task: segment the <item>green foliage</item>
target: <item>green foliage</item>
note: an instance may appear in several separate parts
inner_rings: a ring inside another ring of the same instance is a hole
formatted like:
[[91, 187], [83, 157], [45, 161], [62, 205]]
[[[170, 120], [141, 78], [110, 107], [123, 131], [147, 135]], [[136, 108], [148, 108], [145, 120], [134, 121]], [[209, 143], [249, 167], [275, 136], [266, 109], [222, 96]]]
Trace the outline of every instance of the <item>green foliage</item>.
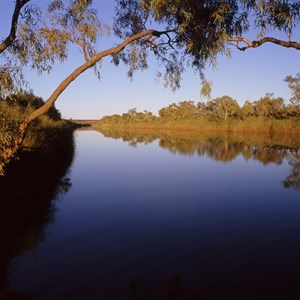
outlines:
[[292, 76], [290, 75], [285, 77], [284, 81], [288, 83], [288, 87], [289, 87], [292, 93], [292, 96], [290, 100], [293, 105], [295, 105], [300, 106], [300, 73], [299, 73], [294, 76]]
[[[4, 99], [0, 99], [0, 174], [2, 171], [2, 166], [6, 161], [6, 151], [12, 147], [19, 133], [19, 126], [27, 114], [31, 111], [43, 105], [44, 101], [39, 97], [37, 97], [30, 93], [19, 92], [19, 93], [10, 95]], [[31, 147], [35, 147], [40, 146], [44, 143], [48, 143], [44, 138], [44, 131], [48, 128], [62, 125], [60, 113], [54, 106], [47, 114], [38, 119], [29, 127], [28, 134], [24, 143], [24, 146]]]
[[242, 118], [246, 118], [254, 115], [255, 111], [255, 108], [253, 104], [248, 100], [246, 101], [245, 102], [243, 106], [242, 105], [241, 112]]
[[[23, 116], [23, 114], [20, 108], [17, 104], [11, 105], [2, 100], [0, 100], [0, 153], [3, 153], [6, 148], [12, 145], [13, 142], [18, 132], [18, 126], [20, 121]], [[1, 162], [1, 154], [0, 156], [0, 164]]]
[[233, 117], [237, 115], [240, 108], [236, 100], [235, 100], [228, 96], [222, 96], [224, 97], [217, 98], [207, 103], [207, 109], [209, 110], [210, 114], [210, 119], [215, 121], [224, 120], [226, 121], [229, 117]]
[[[286, 47], [291, 47], [300, 50], [300, 43], [289, 41], [300, 19], [300, 1], [279, 0], [271, 1], [222, 0], [203, 0], [199, 1], [189, 0], [116, 0], [116, 16], [114, 24], [114, 33], [123, 40], [135, 34], [145, 31], [150, 28], [154, 30], [146, 36], [142, 36], [131, 43], [131, 47], [123, 48], [112, 56], [112, 60], [116, 65], [122, 61], [129, 66], [128, 75], [131, 79], [136, 69], [146, 69], [148, 65], [148, 57], [151, 52], [156, 57], [158, 62], [164, 69], [163, 75], [160, 69], [156, 76], [163, 77], [167, 86], [176, 89], [180, 87], [181, 74], [187, 66], [192, 66], [198, 72], [203, 83], [201, 91], [207, 97], [210, 93], [210, 84], [205, 80], [204, 71], [205, 66], [216, 66], [217, 55], [224, 54], [230, 56], [233, 46], [240, 50], [257, 47], [266, 42], [270, 42]], [[77, 44], [87, 62], [97, 51], [97, 41], [99, 36], [109, 33], [109, 28], [99, 20], [96, 10], [92, 8], [92, 0], [52, 0], [45, 10], [36, 5], [30, 5], [30, 0], [16, 0], [15, 7], [21, 10], [22, 18], [14, 18], [11, 31], [18, 30], [13, 34], [8, 36], [9, 43], [1, 42], [0, 47], [0, 52], [3, 63], [0, 68], [0, 92], [2, 96], [27, 83], [22, 74], [22, 68], [25, 64], [38, 72], [50, 72], [54, 61], [64, 62], [68, 56], [68, 52], [70, 44]], [[245, 36], [251, 27], [257, 30], [259, 40], [253, 41], [248, 40]], [[271, 37], [265, 37], [266, 33], [276, 33], [286, 33], [288, 41], [284, 41]], [[95, 64], [95, 74], [100, 78], [99, 67]]]
[[207, 102], [194, 103], [193, 101], [183, 101], [178, 103], [173, 103], [159, 110], [158, 117], [146, 111], [143, 113], [138, 111], [134, 108], [121, 115], [105, 116], [94, 124], [94, 127], [129, 127], [152, 128], [173, 128], [203, 130], [232, 131], [247, 132], [267, 132], [271, 134], [282, 133], [298, 133], [298, 118], [300, 118], [300, 112], [295, 106], [291, 105], [286, 106], [282, 98], [274, 98], [272, 94], [268, 94], [254, 102], [246, 101], [241, 109], [237, 101], [228, 96], [223, 96]]
[[286, 115], [286, 108], [284, 104], [284, 102], [282, 98], [274, 98], [273, 99], [272, 94], [266, 94], [265, 96], [254, 103], [255, 107], [255, 113], [259, 116], [267, 118], [280, 119], [285, 117]]
[[[85, 60], [89, 59], [97, 52], [96, 45], [98, 37], [109, 32], [109, 28], [99, 20], [96, 10], [91, 8], [92, 0], [70, 0], [66, 1], [56, 0], [52, 0], [49, 4], [45, 11], [36, 5], [27, 4], [22, 11], [22, 17], [16, 25], [17, 29], [16, 35], [17, 37], [1, 54], [2, 64], [0, 68], [0, 96], [4, 97], [13, 91], [15, 92], [21, 87], [26, 87], [26, 81], [23, 76], [22, 69], [25, 65], [38, 72], [38, 74], [45, 72], [50, 72], [55, 61], [63, 62], [67, 59], [70, 43], [79, 46]], [[95, 68], [96, 75], [100, 76], [98, 68]]]
[[[12, 94], [6, 97], [5, 102], [8, 105], [15, 105], [21, 109], [24, 113], [28, 113], [33, 110], [39, 108], [44, 104], [44, 100], [40, 97], [38, 97], [31, 93], [25, 92], [17, 92], [16, 94]], [[46, 114], [46, 116], [52, 120], [60, 120], [61, 118], [61, 114], [54, 106], [50, 108], [50, 109]]]
[[[269, 42], [286, 47], [292, 47], [300, 51], [300, 43], [289, 41], [300, 19], [300, 5], [299, 1], [280, 0], [270, 1], [222, 0], [203, 0], [199, 1], [189, 0], [182, 1], [178, 0], [117, 0], [115, 25], [114, 32], [122, 39], [157, 24], [160, 29], [152, 36], [135, 44], [135, 52], [150, 54], [148, 49], [154, 54], [164, 69], [166, 83], [174, 89], [180, 87], [181, 74], [187, 66], [193, 66], [199, 74], [203, 84], [201, 91], [205, 96], [210, 95], [210, 85], [206, 80], [204, 74], [204, 67], [208, 65], [215, 68], [218, 55], [223, 54], [230, 56], [233, 47], [243, 51], [249, 48], [256, 48], [267, 42]], [[250, 41], [245, 36], [251, 28], [257, 31], [258, 40]], [[130, 50], [121, 54], [117, 61], [122, 60], [130, 66]], [[287, 41], [266, 36], [267, 33], [276, 35], [280, 32], [287, 36]], [[162, 72], [158, 72], [159, 77]]]

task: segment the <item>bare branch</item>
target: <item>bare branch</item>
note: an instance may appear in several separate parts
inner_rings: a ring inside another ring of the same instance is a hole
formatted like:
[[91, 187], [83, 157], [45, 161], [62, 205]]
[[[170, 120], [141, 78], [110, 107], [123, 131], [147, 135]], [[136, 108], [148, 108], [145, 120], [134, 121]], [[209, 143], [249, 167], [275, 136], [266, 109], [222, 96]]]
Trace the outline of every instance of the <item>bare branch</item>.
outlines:
[[[234, 46], [239, 50], [244, 51], [250, 48], [256, 48], [266, 43], [271, 43], [282, 46], [283, 47], [289, 48], [293, 48], [297, 50], [300, 50], [300, 43], [293, 41], [287, 41], [281, 40], [271, 37], [265, 37], [259, 40], [257, 40], [251, 41], [243, 37], [226, 37], [227, 42], [236, 42], [236, 44], [229, 43]], [[239, 47], [239, 43], [243, 43], [247, 45], [243, 47]]]
[[[146, 38], [145, 37], [144, 42], [147, 42], [151, 44], [152, 48], [158, 48], [156, 47], [167, 45], [174, 50], [175, 50], [173, 44], [175, 44], [174, 40], [171, 38], [170, 33], [177, 31], [175, 30], [168, 30], [166, 31], [154, 31], [154, 33]], [[163, 41], [160, 43], [155, 43], [155, 40], [162, 36], [163, 35], [167, 36], [168, 41]]]

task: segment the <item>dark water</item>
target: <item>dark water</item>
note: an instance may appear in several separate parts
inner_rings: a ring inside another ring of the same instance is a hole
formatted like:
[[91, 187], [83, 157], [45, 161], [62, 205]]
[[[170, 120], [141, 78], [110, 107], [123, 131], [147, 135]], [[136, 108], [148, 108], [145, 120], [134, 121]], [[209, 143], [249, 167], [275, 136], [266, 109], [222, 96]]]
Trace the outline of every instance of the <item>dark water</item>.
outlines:
[[207, 136], [182, 133], [153, 133], [106, 131], [101, 133], [94, 131], [79, 131], [75, 133], [76, 152], [64, 194], [56, 191], [50, 217], [35, 230], [44, 237], [29, 239], [24, 251], [14, 254], [6, 265], [6, 290], [38, 300], [59, 299], [255, 299], [300, 299], [300, 160], [299, 141], [293, 137], [269, 137]]

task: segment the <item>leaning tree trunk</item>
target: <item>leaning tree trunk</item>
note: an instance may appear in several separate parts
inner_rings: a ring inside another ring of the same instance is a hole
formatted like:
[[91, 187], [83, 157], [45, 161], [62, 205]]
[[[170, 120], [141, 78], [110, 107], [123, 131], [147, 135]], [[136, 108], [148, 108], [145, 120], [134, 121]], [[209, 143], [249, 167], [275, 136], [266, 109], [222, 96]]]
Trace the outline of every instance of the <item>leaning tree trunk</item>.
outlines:
[[45, 103], [39, 108], [35, 110], [25, 117], [23, 121], [20, 125], [18, 135], [14, 142], [12, 146], [8, 148], [4, 151], [4, 162], [0, 162], [0, 175], [3, 175], [4, 171], [3, 170], [6, 164], [8, 164], [11, 160], [17, 153], [20, 149], [24, 140], [29, 124], [45, 113], [47, 113], [54, 104], [60, 95], [79, 75], [92, 67], [103, 58], [107, 56], [114, 55], [120, 52], [127, 46], [133, 42], [140, 39], [154, 35], [158, 36], [165, 33], [163, 32], [159, 32], [153, 29], [149, 29], [138, 33], [126, 39], [122, 43], [115, 47], [105, 50], [94, 55], [83, 64], [72, 72], [69, 76], [64, 79]]

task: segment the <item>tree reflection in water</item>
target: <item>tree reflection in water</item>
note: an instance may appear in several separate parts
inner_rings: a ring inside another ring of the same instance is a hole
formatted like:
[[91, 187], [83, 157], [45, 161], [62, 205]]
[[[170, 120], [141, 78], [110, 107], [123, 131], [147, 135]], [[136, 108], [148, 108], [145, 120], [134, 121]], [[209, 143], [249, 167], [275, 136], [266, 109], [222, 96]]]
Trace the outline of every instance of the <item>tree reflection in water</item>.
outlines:
[[57, 145], [56, 149], [41, 151], [30, 151], [23, 153], [22, 158], [14, 163], [7, 171], [5, 176], [0, 180], [0, 287], [0, 299], [30, 299], [30, 296], [8, 291], [9, 287], [7, 280], [13, 269], [14, 262], [28, 250], [37, 246], [45, 237], [45, 230], [46, 226], [54, 221], [54, 216], [56, 209], [55, 199], [62, 193], [67, 193], [71, 186], [71, 182], [67, 176], [68, 170], [73, 160], [74, 148], [73, 136], [72, 132], [66, 132], [63, 138], [63, 145]]
[[293, 188], [297, 190], [300, 190], [300, 151], [299, 149], [293, 151], [291, 156], [289, 160], [289, 164], [291, 167], [291, 173], [284, 181], [284, 186], [287, 188]]
[[161, 148], [168, 150], [174, 154], [186, 155], [191, 156], [195, 155], [208, 157], [215, 161], [228, 162], [232, 161], [240, 155], [246, 160], [252, 159], [260, 162], [264, 165], [273, 164], [281, 164], [285, 158], [291, 167], [291, 172], [283, 182], [283, 187], [300, 190], [300, 137], [289, 135], [279, 136], [273, 135], [241, 134], [233, 133], [225, 134], [198, 132], [177, 131], [137, 130], [130, 130], [110, 128], [103, 128], [99, 131], [106, 137], [110, 137], [116, 139], [121, 139], [126, 142], [131, 146], [136, 147], [139, 143], [148, 144], [158, 140]]

